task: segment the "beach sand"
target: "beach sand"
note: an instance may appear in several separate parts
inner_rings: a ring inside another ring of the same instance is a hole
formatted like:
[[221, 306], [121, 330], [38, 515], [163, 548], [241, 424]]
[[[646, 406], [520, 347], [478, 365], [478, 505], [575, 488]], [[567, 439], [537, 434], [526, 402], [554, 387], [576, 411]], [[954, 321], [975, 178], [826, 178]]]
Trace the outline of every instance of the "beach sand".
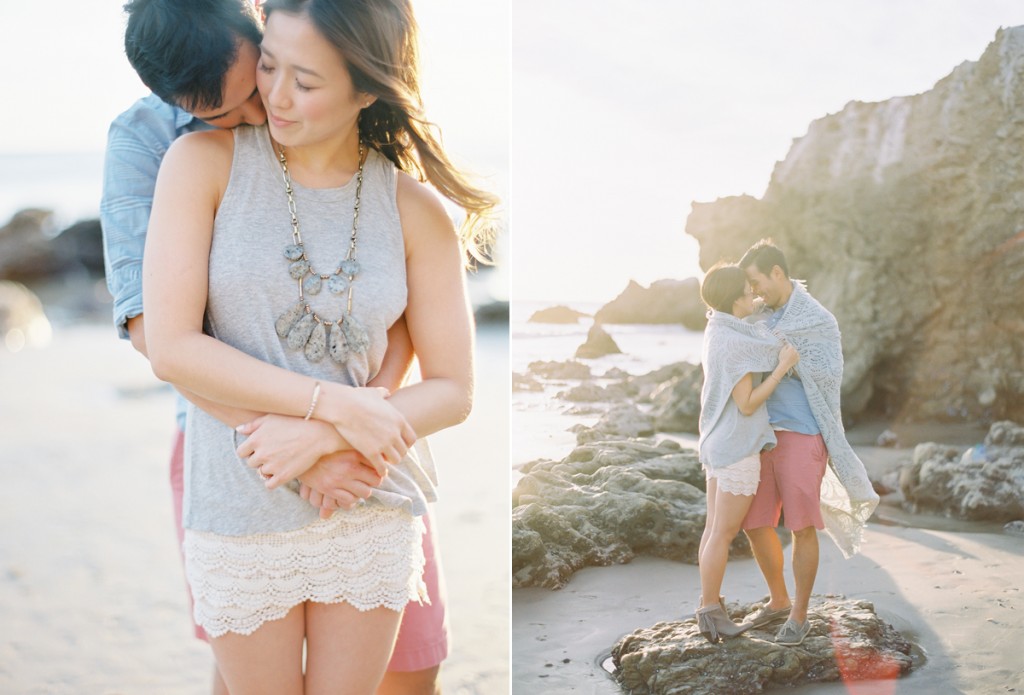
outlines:
[[[814, 593], [836, 593], [873, 602], [879, 615], [920, 647], [911, 674], [896, 682], [811, 685], [784, 691], [804, 695], [891, 695], [895, 693], [986, 694], [1024, 691], [1024, 665], [1019, 645], [1024, 636], [1024, 539], [1000, 533], [999, 525], [973, 525], [939, 518], [910, 515], [884, 504], [868, 526], [862, 553], [846, 561], [825, 534], [820, 534], [821, 560]], [[698, 567], [644, 556], [627, 565], [582, 569], [563, 590], [529, 589], [513, 591], [513, 694], [548, 693], [611, 694], [621, 692], [600, 665], [613, 644], [625, 633], [663, 621], [692, 617], [699, 590]], [[763, 580], [753, 559], [730, 561], [722, 590], [728, 600], [752, 602], [765, 596]], [[911, 449], [879, 449], [869, 445], [879, 428], [867, 426], [850, 434], [872, 475], [897, 467], [910, 456]], [[906, 443], [933, 437], [969, 441], [977, 429], [925, 427], [900, 432]], [[787, 578], [792, 588], [787, 549]]]
[[[24, 694], [190, 694], [207, 692], [213, 661], [208, 646], [192, 638], [187, 613], [183, 574], [174, 538], [167, 465], [173, 428], [173, 393], [153, 377], [145, 360], [105, 324], [56, 327], [50, 345], [13, 354], [0, 349], [0, 623], [0, 692]], [[508, 390], [507, 332], [503, 327], [481, 327], [475, 412], [466, 424], [430, 438], [442, 478], [436, 517], [447, 581], [453, 646], [441, 675], [445, 693], [502, 693], [508, 690], [508, 605], [507, 418]]]

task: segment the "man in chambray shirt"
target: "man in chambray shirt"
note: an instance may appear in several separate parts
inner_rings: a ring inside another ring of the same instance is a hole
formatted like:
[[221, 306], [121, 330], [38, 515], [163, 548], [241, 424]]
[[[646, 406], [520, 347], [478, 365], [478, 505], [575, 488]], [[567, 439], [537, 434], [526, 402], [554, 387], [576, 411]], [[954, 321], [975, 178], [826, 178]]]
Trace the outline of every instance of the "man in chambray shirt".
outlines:
[[[107, 285], [114, 299], [113, 320], [121, 338], [129, 339], [137, 350], [146, 355], [142, 294], [142, 264], [145, 240], [159, 166], [170, 144], [181, 135], [200, 130], [264, 124], [267, 117], [254, 80], [263, 26], [251, 0], [133, 0], [124, 7], [128, 15], [124, 50], [138, 75], [154, 93], [140, 100], [114, 120], [109, 129], [100, 212], [103, 231]], [[427, 560], [424, 576], [433, 605], [410, 605], [405, 612], [389, 670], [379, 693], [438, 693], [437, 677], [441, 661], [447, 656], [448, 642], [444, 594], [437, 554], [432, 544], [430, 519], [425, 517], [424, 549]], [[177, 408], [178, 431], [173, 444], [170, 475], [179, 548], [183, 537], [182, 512], [185, 403], [179, 394]], [[322, 486], [346, 490], [353, 481], [374, 486], [380, 479], [365, 466], [335, 459], [320, 469]], [[215, 669], [213, 693], [227, 693], [226, 685]], [[196, 637], [207, 640], [202, 628], [194, 626]]]

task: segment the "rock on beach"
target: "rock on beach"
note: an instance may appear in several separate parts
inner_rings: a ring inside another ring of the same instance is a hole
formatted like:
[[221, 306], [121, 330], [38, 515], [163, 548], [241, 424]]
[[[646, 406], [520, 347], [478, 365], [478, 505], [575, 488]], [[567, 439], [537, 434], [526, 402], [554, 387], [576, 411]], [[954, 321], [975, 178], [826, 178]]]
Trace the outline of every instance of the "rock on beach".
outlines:
[[[616, 680], [625, 692], [635, 695], [687, 694], [692, 695], [744, 695], [815, 682], [874, 680], [893, 680], [909, 672], [913, 666], [910, 643], [896, 630], [877, 616], [871, 602], [835, 596], [814, 596], [808, 616], [812, 628], [802, 645], [794, 647], [777, 645], [773, 640], [778, 624], [751, 630], [737, 637], [710, 644], [699, 632], [695, 620], [663, 622], [637, 630], [618, 641], [612, 649]], [[751, 605], [730, 606], [733, 619], [739, 620], [758, 606]]]
[[993, 423], [983, 443], [963, 451], [959, 448], [929, 442], [916, 446], [912, 463], [901, 470], [899, 484], [907, 508], [913, 512], [937, 512], [954, 518], [972, 521], [1010, 522], [1024, 519], [1024, 427], [1008, 421]]
[[[639, 553], [695, 564], [706, 515], [704, 476], [695, 453], [671, 441], [624, 440], [596, 442], [579, 446], [561, 461], [544, 461], [533, 464], [513, 490], [512, 555], [513, 588], [536, 586], [554, 589], [563, 587], [578, 568], [628, 562]], [[733, 545], [734, 555], [749, 556], [749, 548], [742, 534]]]

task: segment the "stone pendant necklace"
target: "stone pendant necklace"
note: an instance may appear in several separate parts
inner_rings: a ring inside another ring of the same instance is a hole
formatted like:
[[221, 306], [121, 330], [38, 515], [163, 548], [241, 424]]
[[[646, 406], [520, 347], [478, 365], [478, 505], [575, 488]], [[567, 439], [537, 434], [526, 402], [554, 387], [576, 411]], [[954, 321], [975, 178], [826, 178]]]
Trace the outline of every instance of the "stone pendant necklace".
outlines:
[[[356, 258], [358, 221], [363, 180], [364, 146], [360, 140], [358, 152], [358, 166], [352, 227], [348, 251], [331, 274], [323, 274], [314, 269], [306, 253], [299, 227], [292, 183], [283, 146], [279, 148], [279, 161], [285, 186], [292, 227], [292, 243], [286, 246], [283, 255], [289, 264], [288, 273], [298, 286], [298, 301], [279, 316], [275, 324], [276, 332], [292, 350], [303, 349], [306, 359], [314, 363], [319, 362], [327, 353], [335, 363], [344, 364], [350, 357], [365, 354], [369, 341], [365, 329], [352, 314], [353, 284], [361, 268]], [[345, 310], [337, 320], [327, 320], [314, 311], [306, 301], [306, 295], [318, 295], [325, 284], [330, 294], [346, 296]]]

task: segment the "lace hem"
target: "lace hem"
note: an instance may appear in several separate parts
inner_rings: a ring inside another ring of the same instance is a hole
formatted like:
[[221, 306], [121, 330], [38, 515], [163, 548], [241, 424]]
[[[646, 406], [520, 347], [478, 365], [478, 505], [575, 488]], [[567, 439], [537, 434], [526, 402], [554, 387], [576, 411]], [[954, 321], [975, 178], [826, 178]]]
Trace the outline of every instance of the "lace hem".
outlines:
[[371, 504], [346, 512], [338, 511], [329, 520], [319, 520], [295, 531], [234, 536], [186, 530], [184, 543], [186, 575], [194, 598], [194, 620], [213, 638], [230, 631], [248, 636], [266, 621], [283, 618], [291, 608], [303, 602], [334, 603], [347, 602], [361, 611], [384, 607], [400, 612], [409, 601], [429, 602], [421, 575], [425, 561], [422, 548], [423, 521], [403, 511]]
[[713, 469], [705, 467], [707, 478], [715, 478], [718, 483], [718, 490], [736, 495], [751, 496], [755, 494], [759, 486], [761, 465], [760, 460], [760, 454], [747, 457], [731, 465]]

